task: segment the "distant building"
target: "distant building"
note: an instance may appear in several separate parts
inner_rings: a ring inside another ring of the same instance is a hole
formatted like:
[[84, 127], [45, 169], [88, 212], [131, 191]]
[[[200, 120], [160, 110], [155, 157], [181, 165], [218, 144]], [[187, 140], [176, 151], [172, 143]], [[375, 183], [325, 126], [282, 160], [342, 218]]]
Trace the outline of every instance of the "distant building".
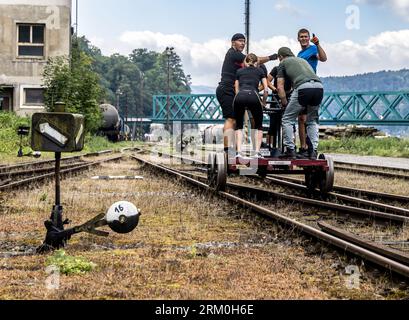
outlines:
[[70, 52], [71, 34], [71, 0], [0, 0], [0, 110], [13, 111], [20, 115], [29, 115], [44, 108], [44, 103], [42, 85], [42, 74], [48, 58], [63, 55], [68, 56]]

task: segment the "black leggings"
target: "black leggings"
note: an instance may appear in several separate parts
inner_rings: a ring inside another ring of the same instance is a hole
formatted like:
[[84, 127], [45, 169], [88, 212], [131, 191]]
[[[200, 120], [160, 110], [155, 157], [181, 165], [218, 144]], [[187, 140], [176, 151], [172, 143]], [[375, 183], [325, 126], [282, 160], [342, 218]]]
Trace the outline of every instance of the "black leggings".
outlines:
[[234, 101], [234, 110], [236, 121], [236, 130], [242, 130], [244, 126], [244, 117], [246, 109], [250, 111], [254, 119], [255, 123], [255, 129], [259, 130], [263, 130], [263, 110], [262, 103], [260, 99], [259, 95], [256, 91], [250, 90], [241, 90], [236, 97]]

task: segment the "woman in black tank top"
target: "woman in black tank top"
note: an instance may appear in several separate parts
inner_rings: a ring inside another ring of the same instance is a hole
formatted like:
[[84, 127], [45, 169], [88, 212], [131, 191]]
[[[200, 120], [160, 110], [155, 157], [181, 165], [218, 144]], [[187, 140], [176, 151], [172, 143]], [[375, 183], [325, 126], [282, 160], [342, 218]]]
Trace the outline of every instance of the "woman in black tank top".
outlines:
[[[260, 68], [256, 66], [258, 58], [255, 54], [249, 54], [245, 61], [246, 67], [238, 71], [237, 73], [235, 85], [236, 95], [234, 102], [234, 111], [237, 125], [236, 126], [237, 157], [242, 157], [241, 151], [242, 151], [243, 132], [245, 112], [247, 108], [252, 114], [255, 121], [255, 129], [259, 131], [256, 137], [255, 146], [257, 157], [261, 157], [260, 152], [263, 136], [263, 107], [267, 101], [268, 93], [268, 86], [266, 77]], [[258, 93], [260, 83], [261, 81], [265, 89], [264, 90], [264, 98], [262, 102]]]

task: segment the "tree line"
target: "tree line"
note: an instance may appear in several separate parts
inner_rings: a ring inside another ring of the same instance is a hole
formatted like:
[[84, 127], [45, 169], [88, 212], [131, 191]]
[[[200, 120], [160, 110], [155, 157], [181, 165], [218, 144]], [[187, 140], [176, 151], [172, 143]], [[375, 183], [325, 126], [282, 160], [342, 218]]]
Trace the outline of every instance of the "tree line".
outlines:
[[409, 69], [403, 69], [398, 71], [383, 71], [372, 73], [368, 73], [359, 75], [339, 77], [330, 77], [322, 78], [326, 92], [359, 92], [382, 91], [409, 91]]
[[65, 102], [67, 112], [80, 113], [85, 115], [88, 132], [95, 132], [101, 126], [102, 116], [99, 107], [100, 103], [108, 103], [116, 106], [119, 102], [119, 110], [122, 117], [150, 117], [152, 113], [152, 103], [154, 95], [166, 94], [168, 90], [168, 62], [169, 64], [169, 88], [171, 93], [182, 94], [191, 94], [191, 77], [184, 72], [181, 59], [174, 50], [169, 57], [165, 52], [160, 53], [144, 49], [134, 49], [128, 57], [117, 53], [110, 56], [104, 56], [99, 48], [93, 46], [85, 36], [72, 38], [72, 44], [71, 57], [58, 57], [50, 58], [45, 68], [43, 76], [44, 97], [47, 110], [53, 111], [54, 103], [58, 101]]
[[[167, 94], [168, 61], [168, 57], [165, 52], [160, 53], [144, 49], [135, 49], [127, 56], [116, 54], [109, 56], [104, 56], [99, 48], [95, 47], [84, 36], [78, 39], [79, 50], [87, 54], [93, 61], [93, 68], [100, 78], [100, 82], [105, 94], [104, 98], [105, 102], [116, 105], [117, 101], [117, 92], [121, 93], [119, 96], [120, 112], [124, 117], [126, 112], [129, 116], [148, 117], [152, 115], [152, 103], [153, 95]], [[181, 59], [175, 51], [172, 51], [169, 60], [170, 86], [170, 92], [180, 94], [190, 94], [191, 77], [184, 72]]]

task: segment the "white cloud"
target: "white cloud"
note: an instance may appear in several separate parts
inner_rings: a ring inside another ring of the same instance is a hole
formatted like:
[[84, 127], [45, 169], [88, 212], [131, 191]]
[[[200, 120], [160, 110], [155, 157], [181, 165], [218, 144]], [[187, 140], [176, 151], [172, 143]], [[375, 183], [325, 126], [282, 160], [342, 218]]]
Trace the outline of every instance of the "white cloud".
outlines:
[[[322, 44], [328, 55], [328, 62], [319, 64], [319, 76], [339, 76], [386, 70], [396, 70], [409, 67], [408, 63], [409, 59], [409, 29], [392, 32], [384, 32], [368, 39], [365, 43], [358, 43], [348, 40], [335, 43], [321, 39]], [[157, 33], [149, 31], [139, 31], [122, 33], [117, 48], [107, 47], [105, 41], [102, 47], [104, 54], [119, 52], [126, 55], [136, 48], [145, 48], [160, 52], [164, 51], [167, 46], [173, 46], [181, 58], [186, 73], [192, 76], [193, 84], [197, 86], [202, 85], [216, 87], [220, 79], [220, 73], [224, 58], [230, 44], [228, 39], [214, 39], [203, 43], [195, 42], [183, 35]], [[251, 43], [251, 51], [259, 55], [271, 55], [283, 46], [288, 46], [297, 54], [300, 48], [297, 40], [283, 36], [276, 36]], [[267, 67], [272, 68], [278, 62], [270, 62]]]
[[408, 21], [409, 21], [409, 0], [355, 0], [355, 3], [360, 4], [366, 4], [379, 6], [387, 8], [391, 8], [395, 13], [401, 16]]
[[288, 0], [278, 0], [274, 6], [275, 10], [280, 11], [284, 11], [289, 13], [295, 16], [301, 16], [302, 14], [301, 10], [300, 10], [295, 6], [291, 4]]
[[409, 67], [408, 63], [409, 59], [409, 44], [407, 40], [409, 36], [409, 30], [401, 30], [392, 32], [384, 32], [368, 39], [364, 44], [360, 44], [349, 41], [345, 41], [338, 43], [323, 44], [328, 53], [329, 61], [320, 65], [321, 74], [326, 76], [331, 75], [352, 75], [360, 73], [373, 72], [381, 70], [395, 70]]

